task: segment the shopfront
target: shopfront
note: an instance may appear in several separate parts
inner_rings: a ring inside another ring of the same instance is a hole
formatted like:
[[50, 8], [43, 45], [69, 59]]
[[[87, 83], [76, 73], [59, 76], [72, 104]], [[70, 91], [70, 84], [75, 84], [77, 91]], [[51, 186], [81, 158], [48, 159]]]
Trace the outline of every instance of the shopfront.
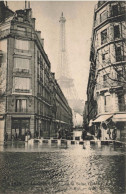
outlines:
[[17, 140], [25, 140], [25, 137], [26, 131], [27, 133], [30, 129], [30, 119], [28, 118], [13, 118], [12, 120], [11, 135], [12, 139]]

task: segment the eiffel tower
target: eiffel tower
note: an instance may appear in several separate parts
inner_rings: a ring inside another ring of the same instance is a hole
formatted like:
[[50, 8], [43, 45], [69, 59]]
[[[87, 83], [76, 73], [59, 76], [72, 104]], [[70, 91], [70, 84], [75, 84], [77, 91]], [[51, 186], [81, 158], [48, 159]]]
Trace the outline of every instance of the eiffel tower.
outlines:
[[82, 108], [82, 102], [78, 97], [78, 95], [74, 84], [74, 80], [71, 76], [69, 66], [67, 54], [66, 41], [65, 24], [66, 20], [64, 16], [63, 15], [63, 11], [62, 13], [59, 21], [60, 25], [60, 41], [59, 48], [60, 46], [59, 53], [59, 63], [57, 69], [57, 80], [66, 98], [67, 99], [70, 106], [75, 112], [79, 112], [80, 113], [79, 107]]

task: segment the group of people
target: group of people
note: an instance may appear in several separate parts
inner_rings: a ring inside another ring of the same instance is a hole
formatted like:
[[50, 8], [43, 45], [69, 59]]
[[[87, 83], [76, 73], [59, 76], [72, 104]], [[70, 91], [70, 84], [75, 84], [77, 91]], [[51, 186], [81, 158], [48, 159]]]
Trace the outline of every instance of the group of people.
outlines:
[[[117, 131], [116, 127], [113, 127], [113, 129], [107, 128], [108, 129], [103, 129], [107, 132], [104, 134], [106, 134], [104, 138], [107, 140], [108, 139], [115, 140], [117, 136]], [[102, 132], [99, 126], [96, 130], [95, 137], [100, 140], [102, 136]]]
[[69, 138], [68, 137], [68, 130], [66, 129], [62, 130], [64, 129], [59, 128], [57, 135], [57, 138], [60, 139], [64, 137], [65, 134], [65, 139]]

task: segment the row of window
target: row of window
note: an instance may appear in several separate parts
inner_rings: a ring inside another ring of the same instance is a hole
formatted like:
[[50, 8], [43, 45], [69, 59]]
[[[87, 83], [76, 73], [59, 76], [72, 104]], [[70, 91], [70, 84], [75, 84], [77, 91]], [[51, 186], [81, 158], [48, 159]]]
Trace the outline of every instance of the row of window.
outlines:
[[[115, 46], [115, 56], [116, 62], [118, 62], [123, 60], [123, 58], [121, 50], [121, 46]], [[106, 52], [102, 54], [102, 62], [106, 62], [109, 58], [109, 56], [108, 52]]]
[[111, 7], [109, 12], [106, 10], [105, 10], [101, 13], [99, 18], [97, 18], [96, 23], [96, 24], [101, 23], [107, 19], [108, 17], [112, 17], [117, 16], [121, 14], [124, 14], [125, 12], [125, 7], [122, 7], [118, 6], [118, 4], [114, 5], [111, 6], [113, 7]]
[[[17, 99], [16, 102], [15, 111], [18, 112], [27, 112], [27, 100], [25, 99]], [[39, 102], [38, 101], [37, 106], [38, 114], [41, 114], [43, 111], [43, 107], [44, 109], [44, 113], [45, 115], [49, 115], [50, 114], [50, 110], [49, 106], [43, 104]]]
[[[108, 37], [107, 33], [107, 29], [106, 29], [102, 31], [101, 34], [101, 45], [107, 43]], [[114, 28], [114, 39], [120, 38], [120, 30], [119, 25], [115, 25]]]
[[[109, 94], [108, 96], [104, 96], [104, 100], [105, 112], [107, 112], [111, 110], [111, 106], [110, 105], [111, 101], [111, 97]], [[124, 103], [124, 95], [118, 95], [118, 103], [119, 111], [124, 111], [125, 110]]]

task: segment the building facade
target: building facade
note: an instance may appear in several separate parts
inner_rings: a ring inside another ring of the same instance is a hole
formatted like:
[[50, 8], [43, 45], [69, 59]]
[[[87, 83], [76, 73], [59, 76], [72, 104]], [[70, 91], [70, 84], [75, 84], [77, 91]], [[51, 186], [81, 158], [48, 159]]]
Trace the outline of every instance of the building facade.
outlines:
[[126, 2], [120, 1], [99, 1], [96, 6], [94, 12], [94, 22], [93, 26], [91, 47], [90, 56], [90, 61], [91, 61], [89, 77], [87, 90], [88, 112], [86, 116], [86, 120], [88, 117], [88, 125], [91, 119], [93, 124], [96, 128], [100, 128], [102, 132], [102, 139], [112, 139], [112, 129], [116, 127], [116, 139], [126, 141], [126, 40], [126, 30], [125, 32], [126, 24]]
[[11, 139], [16, 133], [18, 138], [23, 140], [25, 135], [27, 131], [30, 131], [33, 137], [36, 131], [42, 137], [49, 137], [56, 136], [57, 131], [59, 127], [71, 129], [72, 125], [72, 112], [55, 78], [55, 74], [51, 72], [51, 65], [47, 55], [44, 50], [44, 41], [41, 37], [41, 32], [35, 30], [35, 18], [32, 18], [32, 11], [29, 7], [23, 10], [19, 10], [12, 12], [1, 0], [0, 5], [0, 9], [1, 13], [0, 18], [0, 72], [1, 76], [0, 85], [0, 116], [1, 138], [3, 138], [6, 131], [8, 134], [8, 138]]

